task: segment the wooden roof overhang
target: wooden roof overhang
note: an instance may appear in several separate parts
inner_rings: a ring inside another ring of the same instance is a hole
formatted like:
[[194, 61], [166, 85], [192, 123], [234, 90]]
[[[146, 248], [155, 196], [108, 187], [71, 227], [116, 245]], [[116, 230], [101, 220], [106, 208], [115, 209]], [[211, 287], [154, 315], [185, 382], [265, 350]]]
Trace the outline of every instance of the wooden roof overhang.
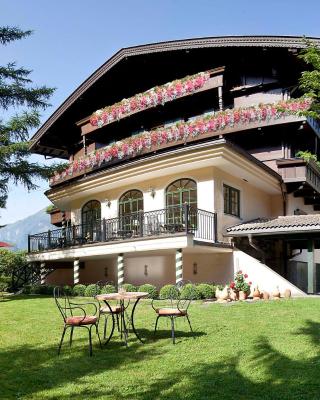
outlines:
[[[120, 50], [98, 69], [72, 93], [60, 107], [53, 113], [32, 138], [30, 148], [32, 152], [63, 158], [67, 158], [74, 145], [81, 140], [81, 131], [75, 124], [79, 119], [108, 104], [112, 104], [124, 98], [152, 87], [181, 77], [190, 74], [224, 65], [224, 59], [236, 60], [245, 53], [245, 47], [250, 54], [252, 59], [257, 60], [262, 49], [274, 49], [274, 51], [284, 49], [298, 49], [304, 47], [304, 43], [300, 37], [279, 36], [229, 36], [225, 37], [197, 38], [193, 39], [172, 41], [125, 48]], [[320, 44], [320, 39], [314, 38], [315, 42]], [[227, 52], [229, 48], [233, 48], [233, 52]]]

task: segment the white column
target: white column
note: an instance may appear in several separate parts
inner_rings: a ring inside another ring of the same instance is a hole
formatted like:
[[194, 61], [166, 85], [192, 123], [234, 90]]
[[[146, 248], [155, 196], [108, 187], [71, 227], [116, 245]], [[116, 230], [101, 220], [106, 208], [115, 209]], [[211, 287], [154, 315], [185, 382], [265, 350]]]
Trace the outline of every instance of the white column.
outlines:
[[46, 281], [46, 271], [45, 267], [46, 265], [45, 263], [41, 263], [40, 266], [40, 281], [41, 285], [44, 285]]
[[79, 265], [80, 263], [79, 259], [75, 259], [74, 262], [74, 283], [75, 285], [79, 283]]
[[175, 257], [176, 275], [176, 283], [180, 282], [183, 278], [183, 264], [182, 253], [182, 249], [177, 249], [176, 252]]
[[119, 254], [117, 259], [117, 263], [118, 281], [118, 288], [122, 286], [124, 282], [124, 259], [123, 254]]

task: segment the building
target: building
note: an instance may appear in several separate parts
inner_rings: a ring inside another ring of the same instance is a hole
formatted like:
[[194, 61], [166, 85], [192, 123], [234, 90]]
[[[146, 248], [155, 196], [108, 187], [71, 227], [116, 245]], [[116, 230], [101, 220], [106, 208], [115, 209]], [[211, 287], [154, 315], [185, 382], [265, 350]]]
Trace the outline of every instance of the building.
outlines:
[[33, 137], [31, 148], [34, 153], [69, 160], [69, 166], [52, 178], [46, 195], [62, 213], [56, 222], [62, 227], [50, 232], [30, 234], [28, 261], [42, 263], [43, 282], [63, 284], [86, 283], [102, 280], [140, 284], [147, 282], [160, 286], [183, 278], [198, 282], [228, 283], [239, 268], [247, 272], [254, 285], [267, 290], [291, 288], [295, 295], [319, 292], [318, 250], [320, 223], [320, 169], [315, 162], [296, 157], [297, 151], [307, 151], [319, 155], [319, 124], [300, 115], [296, 111], [309, 109], [310, 101], [300, 98], [298, 79], [305, 66], [296, 54], [304, 45], [300, 37], [251, 36], [247, 37], [221, 37], [183, 40], [145, 45], [122, 49], [97, 70], [58, 108]]

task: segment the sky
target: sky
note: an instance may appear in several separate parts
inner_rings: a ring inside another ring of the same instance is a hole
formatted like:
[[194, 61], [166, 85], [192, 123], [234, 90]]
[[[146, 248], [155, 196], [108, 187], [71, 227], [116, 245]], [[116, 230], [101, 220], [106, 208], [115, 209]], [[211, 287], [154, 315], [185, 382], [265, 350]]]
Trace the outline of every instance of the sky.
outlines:
[[[43, 123], [71, 93], [91, 74], [117, 51], [121, 48], [136, 45], [161, 41], [197, 37], [233, 35], [302, 35], [320, 37], [320, 0], [241, 0], [230, 0], [226, 1], [206, 0], [66, 0], [45, 1], [40, 0], [0, 0], [0, 26], [17, 26], [22, 29], [35, 31], [31, 37], [0, 48], [0, 66], [12, 60], [33, 71], [31, 77], [35, 85], [46, 85], [57, 89], [49, 102], [53, 105], [41, 115]], [[49, 187], [46, 181], [39, 181], [37, 190], [29, 193], [21, 186], [11, 185], [6, 209], [0, 210], [0, 225], [11, 223], [30, 215], [51, 204], [43, 193]], [[0, 119], [6, 119], [6, 114], [0, 109]], [[34, 160], [44, 161], [43, 156], [33, 156]]]

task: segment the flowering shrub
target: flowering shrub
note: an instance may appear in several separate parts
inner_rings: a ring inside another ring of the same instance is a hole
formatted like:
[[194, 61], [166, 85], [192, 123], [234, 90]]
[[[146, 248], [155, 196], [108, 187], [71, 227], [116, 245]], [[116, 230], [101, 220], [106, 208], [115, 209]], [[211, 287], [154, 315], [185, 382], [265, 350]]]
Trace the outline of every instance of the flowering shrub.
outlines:
[[248, 277], [248, 275], [243, 273], [240, 269], [236, 274], [235, 277], [234, 281], [230, 282], [230, 288], [237, 291], [242, 291], [247, 293], [250, 291], [250, 287], [252, 284], [252, 282], [246, 282], [246, 280]]
[[206, 71], [164, 84], [164, 85], [152, 88], [145, 92], [136, 95], [128, 99], [124, 99], [117, 103], [96, 111], [91, 117], [90, 120], [91, 125], [101, 127], [104, 125], [111, 123], [124, 117], [131, 113], [144, 110], [150, 108], [160, 105], [191, 93], [203, 87], [210, 77], [210, 73]]
[[252, 122], [263, 121], [267, 121], [274, 118], [278, 119], [290, 114], [295, 114], [307, 110], [310, 106], [312, 100], [305, 98], [301, 98], [275, 104], [263, 104], [253, 107], [228, 110], [200, 117], [196, 119], [185, 122], [181, 122], [169, 127], [146, 131], [103, 148], [83, 158], [74, 161], [70, 163], [68, 168], [61, 172], [57, 172], [50, 180], [50, 184], [54, 184], [67, 177], [71, 177], [86, 170], [114, 160], [120, 160], [126, 157], [132, 157], [140, 154], [144, 151], [149, 150], [153, 147], [158, 147], [164, 144], [182, 141], [186, 142], [209, 132], [213, 132], [238, 125], [244, 125]]

